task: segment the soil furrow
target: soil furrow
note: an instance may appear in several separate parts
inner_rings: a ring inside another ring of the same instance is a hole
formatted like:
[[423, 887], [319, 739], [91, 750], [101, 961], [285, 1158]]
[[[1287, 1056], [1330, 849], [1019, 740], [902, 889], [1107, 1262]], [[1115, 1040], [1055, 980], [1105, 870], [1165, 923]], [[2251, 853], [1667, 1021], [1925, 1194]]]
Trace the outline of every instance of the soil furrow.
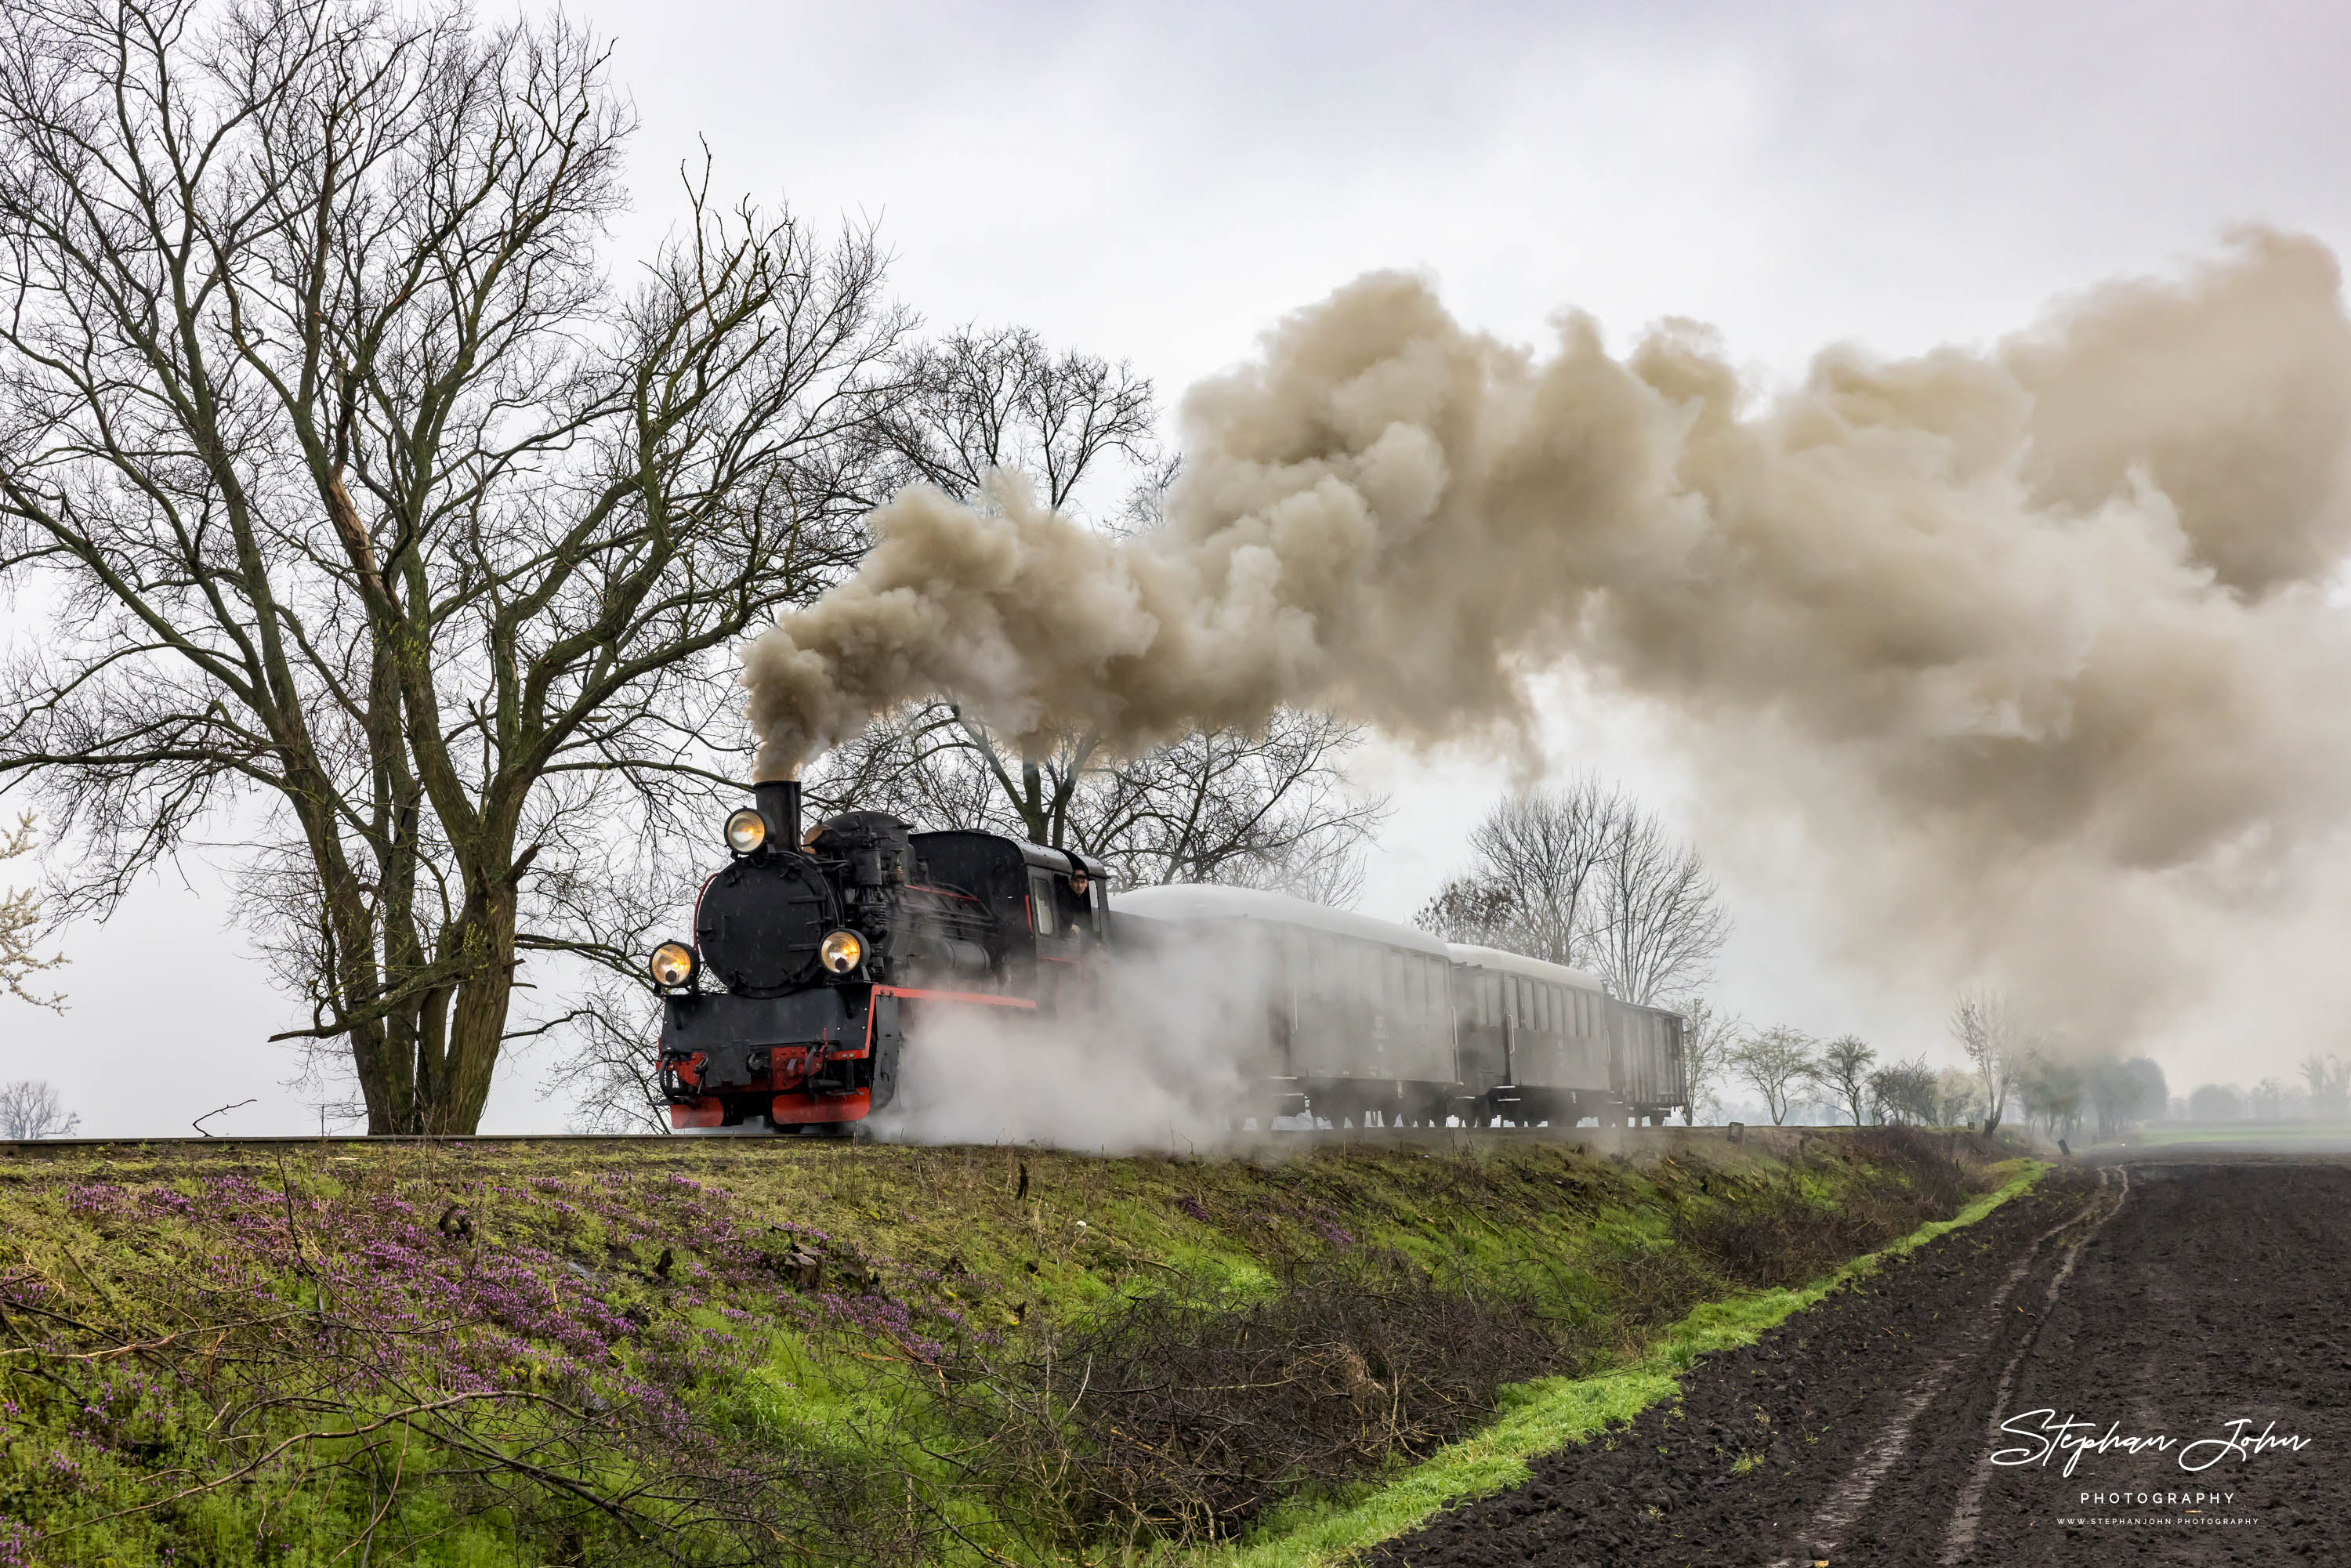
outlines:
[[[1524, 1486], [1457, 1509], [1379, 1550], [1384, 1562], [1421, 1565], [1834, 1563], [1934, 1565], [2341, 1562], [2347, 1543], [2340, 1462], [2351, 1439], [2351, 1333], [2339, 1306], [2351, 1246], [2351, 1163], [2310, 1160], [2069, 1170], [1988, 1218], [1844, 1288], [1745, 1349], [1707, 1358], [1684, 1379], [1682, 1395], [1598, 1443], [1538, 1460]], [[2052, 1436], [2093, 1441], [2112, 1430], [2112, 1441], [2073, 1458]]]

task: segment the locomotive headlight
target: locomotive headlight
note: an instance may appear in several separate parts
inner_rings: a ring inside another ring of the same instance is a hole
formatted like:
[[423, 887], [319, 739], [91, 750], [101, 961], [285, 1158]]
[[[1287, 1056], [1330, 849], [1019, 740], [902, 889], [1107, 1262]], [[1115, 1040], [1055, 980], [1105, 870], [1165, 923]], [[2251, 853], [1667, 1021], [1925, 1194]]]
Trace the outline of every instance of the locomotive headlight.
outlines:
[[654, 949], [649, 959], [649, 969], [655, 984], [665, 988], [685, 986], [693, 977], [697, 965], [692, 949], [683, 943], [673, 941], [664, 943]]
[[756, 809], [742, 808], [730, 814], [725, 824], [725, 836], [729, 848], [735, 854], [743, 855], [751, 853], [761, 848], [766, 840], [768, 831], [765, 817]]
[[826, 969], [837, 975], [845, 975], [856, 967], [863, 956], [863, 943], [856, 934], [844, 930], [838, 930], [825, 936], [820, 946], [820, 959]]

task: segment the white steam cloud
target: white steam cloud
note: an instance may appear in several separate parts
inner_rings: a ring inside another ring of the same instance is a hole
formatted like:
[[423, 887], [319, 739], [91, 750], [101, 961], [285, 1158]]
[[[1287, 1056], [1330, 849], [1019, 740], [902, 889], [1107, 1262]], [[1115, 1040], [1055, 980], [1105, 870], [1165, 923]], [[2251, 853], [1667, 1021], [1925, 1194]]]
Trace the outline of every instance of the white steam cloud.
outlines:
[[2169, 908], [2183, 896], [2209, 907], [2264, 889], [2345, 815], [2351, 635], [2325, 593], [2350, 537], [2351, 342], [2334, 256], [2306, 237], [2249, 230], [2184, 279], [2102, 287], [1987, 352], [1951, 349], [1890, 363], [1833, 349], [1793, 390], [1765, 397], [1742, 382], [1706, 329], [1672, 321], [1614, 358], [1589, 318], [1564, 314], [1549, 350], [1535, 354], [1463, 329], [1420, 278], [1375, 274], [1280, 324], [1258, 361], [1194, 389], [1182, 408], [1186, 466], [1161, 530], [1116, 540], [1041, 510], [1011, 485], [977, 510], [914, 488], [874, 514], [875, 546], [852, 579], [754, 642], [745, 662], [763, 775], [781, 775], [898, 704], [944, 692], [1018, 737], [1090, 727], [1133, 749], [1196, 726], [1258, 726], [1280, 705], [1329, 707], [1413, 745], [1473, 739], [1531, 758], [1530, 678], [1563, 664], [1670, 712], [1707, 775], [1806, 813], [1823, 865], [1876, 941], [2015, 986], [2046, 1014], [2115, 1029], [2181, 977]]
[[1251, 1081], [1262, 1077], [1267, 1064], [1248, 1058], [1249, 1042], [1264, 1040], [1267, 993], [1262, 961], [1249, 944], [1190, 937], [1108, 955], [1092, 977], [1097, 993], [1050, 1019], [963, 1006], [934, 1013], [909, 1028], [894, 1103], [872, 1120], [875, 1134], [888, 1140], [929, 1144], [1030, 1143], [1113, 1154], [1217, 1147], [1249, 1114], [1266, 1125], [1267, 1108], [1250, 1102]]

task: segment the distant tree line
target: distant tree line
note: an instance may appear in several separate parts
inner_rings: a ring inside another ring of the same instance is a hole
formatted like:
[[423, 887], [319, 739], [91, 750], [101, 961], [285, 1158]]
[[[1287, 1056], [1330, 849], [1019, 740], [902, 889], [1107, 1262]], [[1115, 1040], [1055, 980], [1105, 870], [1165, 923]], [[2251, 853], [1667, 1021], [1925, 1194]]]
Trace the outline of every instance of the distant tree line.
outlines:
[[1995, 992], [1975, 990], [1958, 998], [1949, 1021], [1952, 1038], [1970, 1065], [1937, 1070], [1922, 1059], [1882, 1062], [1876, 1050], [1854, 1034], [1821, 1041], [1788, 1025], [1748, 1030], [1734, 1022], [1726, 1030], [1706, 1012], [1693, 1021], [1689, 1062], [1693, 1101], [1719, 1102], [1722, 1084], [1734, 1084], [1754, 1094], [1776, 1125], [1804, 1105], [1816, 1105], [1849, 1124], [1969, 1126], [1992, 1132], [2015, 1110], [2026, 1124], [2060, 1138], [2084, 1133], [2106, 1140], [2166, 1113], [2168, 1089], [2162, 1071], [2151, 1059], [2085, 1051], [2053, 1038], [2022, 1036], [2005, 1000]]
[[2299, 1062], [2299, 1082], [2289, 1082], [2273, 1076], [2263, 1079], [2248, 1090], [2234, 1084], [2205, 1083], [2173, 1103], [2177, 1119], [2203, 1123], [2322, 1121], [2351, 1121], [2351, 1063], [2336, 1053], [2311, 1051]]

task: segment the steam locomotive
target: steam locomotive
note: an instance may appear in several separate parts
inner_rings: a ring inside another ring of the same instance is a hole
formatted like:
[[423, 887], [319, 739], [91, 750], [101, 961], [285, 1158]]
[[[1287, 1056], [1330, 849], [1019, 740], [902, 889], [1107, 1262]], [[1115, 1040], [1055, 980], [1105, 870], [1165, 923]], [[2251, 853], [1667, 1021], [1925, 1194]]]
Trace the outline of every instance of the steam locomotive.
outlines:
[[733, 811], [724, 829], [731, 862], [706, 881], [695, 907], [693, 943], [664, 942], [649, 966], [665, 1001], [658, 1072], [674, 1129], [708, 1128], [762, 1121], [778, 1131], [845, 1126], [885, 1108], [895, 1096], [904, 1036], [926, 1010], [987, 1009], [1029, 1014], [1054, 1009], [1081, 979], [1107, 927], [1107, 867], [1092, 859], [983, 831], [916, 832], [887, 813], [858, 811], [833, 816], [802, 836], [798, 781], [758, 783], [753, 806]]
[[1019, 1026], [1089, 1008], [1095, 1027], [1123, 1027], [1102, 1009], [1101, 969], [1123, 954], [1176, 948], [1228, 954], [1223, 983], [1245, 992], [1228, 1046], [1245, 1086], [1234, 1117], [1303, 1113], [1336, 1124], [1619, 1121], [1660, 1116], [1687, 1099], [1679, 1016], [1610, 998], [1593, 976], [1521, 956], [1446, 943], [1417, 930], [1263, 892], [1208, 886], [1144, 888], [1111, 898], [1106, 865], [1087, 856], [977, 831], [919, 832], [884, 812], [843, 812], [802, 833], [799, 784], [764, 781], [725, 824], [730, 862], [705, 882], [695, 912], [693, 942], [664, 942], [649, 960], [664, 1008], [658, 1074], [675, 1129], [744, 1127], [838, 1134], [893, 1102], [908, 1031], [962, 1011]]

